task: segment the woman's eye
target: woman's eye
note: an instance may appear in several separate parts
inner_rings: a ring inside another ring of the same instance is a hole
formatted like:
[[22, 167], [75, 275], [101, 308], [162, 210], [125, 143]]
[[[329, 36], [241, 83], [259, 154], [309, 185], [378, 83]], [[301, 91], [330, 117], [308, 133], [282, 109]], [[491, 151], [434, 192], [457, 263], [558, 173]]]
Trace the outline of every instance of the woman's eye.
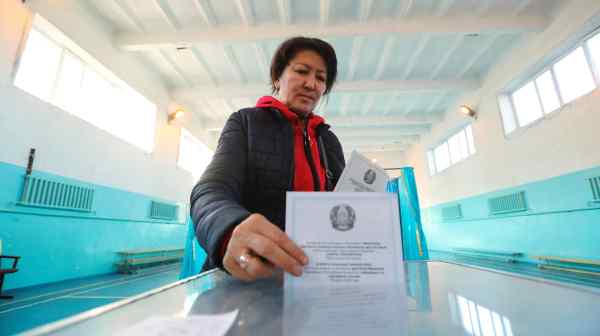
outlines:
[[326, 81], [325, 80], [325, 78], [321, 76], [318, 76], [317, 79], [322, 82]]
[[298, 69], [295, 71], [301, 74], [308, 74], [309, 71], [305, 69]]

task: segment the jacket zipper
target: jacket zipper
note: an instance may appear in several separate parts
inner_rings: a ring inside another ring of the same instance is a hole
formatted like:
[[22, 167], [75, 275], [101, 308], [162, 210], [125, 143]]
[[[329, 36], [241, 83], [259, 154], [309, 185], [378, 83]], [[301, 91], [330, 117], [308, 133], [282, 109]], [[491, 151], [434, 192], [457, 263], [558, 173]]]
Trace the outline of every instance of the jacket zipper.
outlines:
[[308, 120], [305, 120], [305, 125], [303, 134], [304, 136], [304, 149], [310, 168], [313, 179], [314, 191], [320, 191], [320, 183], [317, 171], [315, 165], [310, 146], [310, 141], [311, 141], [310, 137], [308, 133]]

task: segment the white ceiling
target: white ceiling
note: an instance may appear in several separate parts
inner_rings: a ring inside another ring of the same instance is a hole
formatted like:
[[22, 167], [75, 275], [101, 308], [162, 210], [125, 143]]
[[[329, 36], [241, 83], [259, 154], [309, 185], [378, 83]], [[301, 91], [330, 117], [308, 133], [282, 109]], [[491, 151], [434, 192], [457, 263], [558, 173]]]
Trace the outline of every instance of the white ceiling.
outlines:
[[113, 27], [115, 44], [125, 51], [137, 54], [153, 70], [160, 74], [176, 102], [185, 106], [201, 120], [205, 128], [217, 134], [227, 117], [237, 109], [253, 105], [258, 97], [269, 94], [268, 76], [270, 59], [279, 43], [288, 37], [300, 35], [321, 37], [333, 44], [338, 56], [339, 80], [330, 97], [321, 104], [319, 111], [333, 127], [342, 141], [345, 150], [378, 151], [402, 151], [428, 131], [447, 109], [456, 106], [458, 97], [467, 91], [477, 89], [490, 68], [525, 34], [539, 32], [548, 25], [551, 15], [559, 0], [214, 0], [87, 0], [90, 6]]

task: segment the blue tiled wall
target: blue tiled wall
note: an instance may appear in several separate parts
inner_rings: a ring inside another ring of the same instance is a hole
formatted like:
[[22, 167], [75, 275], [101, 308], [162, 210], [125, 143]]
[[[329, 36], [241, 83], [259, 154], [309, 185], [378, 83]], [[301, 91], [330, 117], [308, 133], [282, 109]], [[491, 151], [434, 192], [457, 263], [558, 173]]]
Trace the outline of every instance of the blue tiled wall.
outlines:
[[[448, 251], [455, 247], [522, 252], [530, 256], [547, 255], [600, 259], [600, 203], [594, 201], [588, 178], [600, 176], [600, 167], [592, 169], [572, 173], [545, 180], [462, 199], [428, 208], [423, 210], [423, 222], [430, 249]], [[490, 215], [488, 208], [488, 198], [525, 191], [529, 210], [525, 212], [502, 215]], [[463, 218], [456, 220], [444, 220], [441, 215], [442, 207], [461, 204]]]
[[[114, 264], [117, 260], [116, 251], [137, 248], [170, 247], [184, 247], [186, 230], [183, 220], [169, 222], [149, 218], [151, 200], [161, 200], [154, 197], [98, 185], [92, 185], [96, 189], [94, 197], [94, 211], [90, 213], [23, 207], [15, 204], [21, 192], [25, 168], [0, 162], [0, 237], [3, 247], [2, 254], [22, 256], [19, 262], [19, 272], [6, 276], [5, 289], [17, 288], [81, 277], [114, 272]], [[64, 182], [83, 182], [41, 172], [34, 172], [38, 176], [47, 177]]]

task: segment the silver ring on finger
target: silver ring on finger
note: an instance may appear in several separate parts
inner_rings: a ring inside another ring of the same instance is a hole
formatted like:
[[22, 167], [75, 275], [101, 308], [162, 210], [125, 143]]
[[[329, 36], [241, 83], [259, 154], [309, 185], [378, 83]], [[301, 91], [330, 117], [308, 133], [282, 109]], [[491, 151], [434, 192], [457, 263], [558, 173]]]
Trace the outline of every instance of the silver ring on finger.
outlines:
[[237, 258], [237, 261], [241, 269], [245, 270], [248, 268], [250, 260], [250, 255], [246, 253], [242, 254]]

